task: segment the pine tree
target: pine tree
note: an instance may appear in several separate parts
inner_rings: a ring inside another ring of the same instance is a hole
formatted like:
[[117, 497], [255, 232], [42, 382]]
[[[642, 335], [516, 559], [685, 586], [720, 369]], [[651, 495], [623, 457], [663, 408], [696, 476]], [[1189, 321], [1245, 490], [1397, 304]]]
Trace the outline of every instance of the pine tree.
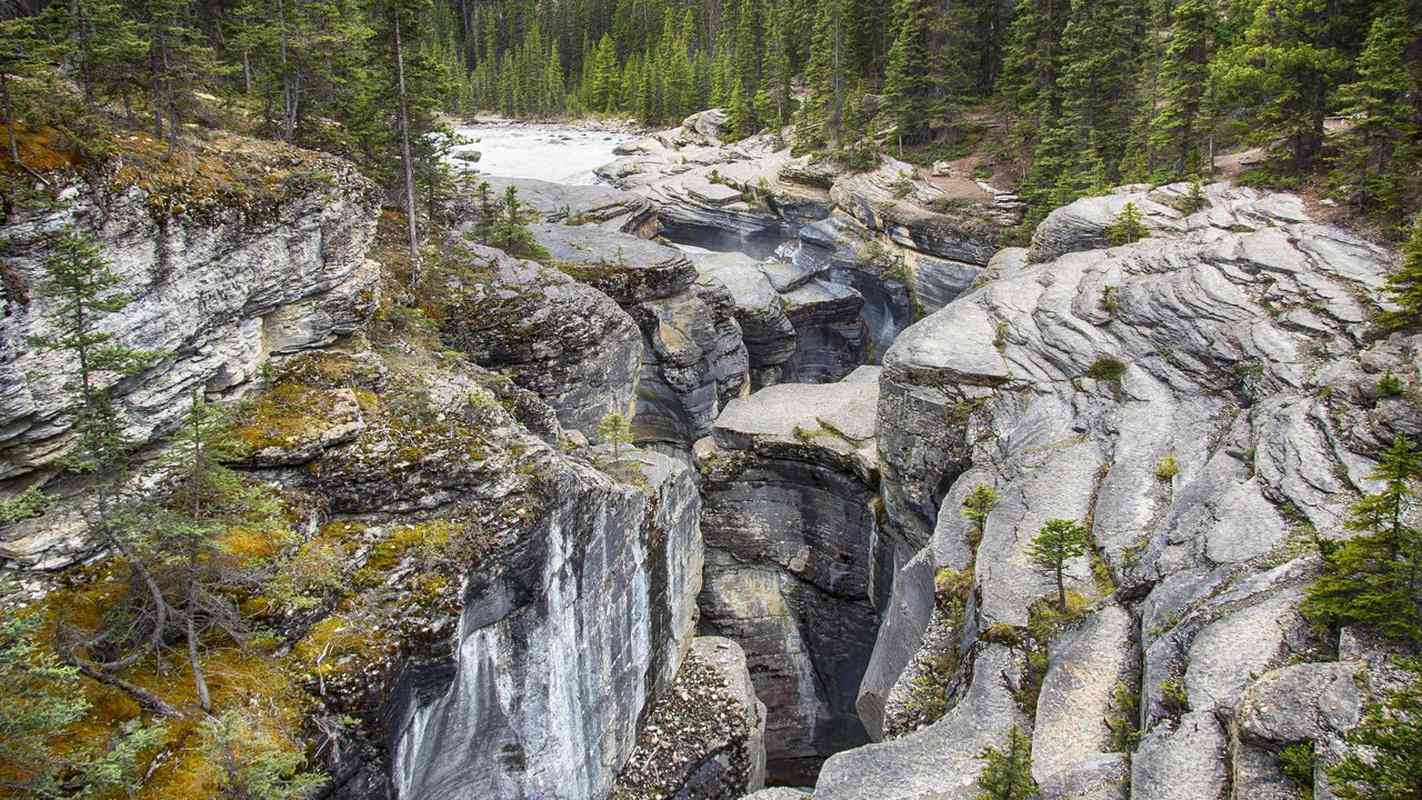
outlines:
[[[64, 352], [74, 359], [77, 375], [69, 388], [78, 405], [74, 426], [77, 442], [65, 462], [70, 470], [91, 476], [96, 509], [89, 526], [96, 539], [126, 561], [149, 608], [131, 632], [139, 645], [116, 661], [96, 662], [79, 653], [83, 643], [61, 642], [61, 657], [85, 675], [129, 694], [141, 704], [162, 715], [177, 716], [177, 711], [152, 693], [117, 677], [114, 673], [160, 647], [172, 611], [155, 576], [138, 554], [118, 500], [132, 475], [134, 445], [126, 434], [124, 425], [101, 375], [134, 376], [153, 365], [163, 354], [123, 346], [101, 327], [103, 317], [126, 308], [129, 298], [119, 290], [120, 278], [113, 272], [97, 245], [75, 228], [66, 228], [52, 241], [53, 254], [45, 261], [46, 277], [40, 288], [50, 297], [52, 309], [47, 318], [52, 334], [31, 338], [31, 345], [42, 351]], [[102, 642], [108, 637], [102, 632], [91, 641]]]
[[980, 541], [984, 533], [987, 518], [999, 499], [998, 493], [991, 486], [984, 484], [979, 484], [963, 499], [961, 514], [974, 525], [974, 537]]
[[1332, 184], [1356, 205], [1366, 211], [1374, 211], [1395, 219], [1401, 210], [1411, 171], [1408, 166], [1422, 156], [1422, 128], [1407, 95], [1413, 88], [1404, 58], [1409, 36], [1405, 0], [1388, 0], [1379, 4], [1364, 49], [1357, 62], [1357, 80], [1340, 88], [1340, 112], [1357, 120], [1346, 136], [1342, 155], [1332, 177]]
[[901, 20], [897, 26], [897, 35], [889, 54], [885, 85], [888, 102], [898, 117], [899, 135], [903, 141], [916, 142], [932, 137], [931, 125], [946, 120], [954, 110], [952, 106], [954, 98], [966, 94], [969, 81], [962, 69], [962, 58], [947, 58], [946, 52], [962, 42], [957, 36], [947, 40], [941, 33], [940, 11], [936, 0], [905, 0], [900, 6]]
[[1356, 535], [1339, 545], [1319, 540], [1325, 563], [1323, 573], [1309, 590], [1300, 610], [1311, 620], [1328, 626], [1366, 625], [1391, 638], [1401, 641], [1422, 641], [1422, 532], [1407, 523], [1405, 511], [1415, 497], [1414, 484], [1422, 475], [1422, 457], [1407, 439], [1399, 435], [1381, 458], [1372, 479], [1384, 482], [1382, 491], [1364, 497], [1354, 504], [1344, 525]]
[[614, 460], [620, 460], [622, 447], [631, 444], [633, 440], [630, 421], [625, 415], [613, 412], [604, 416], [597, 426], [597, 433], [601, 442], [612, 445], [613, 449]]
[[19, 17], [0, 21], [0, 109], [4, 115], [9, 157], [17, 166], [22, 164], [16, 127], [17, 90], [11, 88], [17, 81], [30, 78], [43, 69], [44, 59], [42, 51], [43, 41], [36, 29], [35, 19], [31, 17]]
[[1014, 725], [1010, 730], [1007, 748], [1005, 752], [993, 747], [985, 748], [978, 756], [985, 763], [977, 782], [979, 790], [976, 800], [1031, 800], [1039, 795], [1038, 787], [1032, 776], [1031, 740]]
[[843, 130], [843, 118], [849, 79], [849, 33], [847, 27], [851, 19], [847, 0], [820, 0], [814, 25], [813, 42], [805, 77], [810, 89], [810, 98], [802, 105], [796, 140], [800, 147], [810, 149], [828, 145], [838, 150]]
[[1064, 583], [1064, 572], [1066, 560], [1086, 554], [1088, 544], [1088, 533], [1080, 523], [1072, 520], [1050, 519], [1045, 523], [1027, 549], [1028, 558], [1041, 570], [1053, 575], [1057, 589], [1059, 610], [1067, 613], [1067, 601]]
[[1303, 173], [1321, 150], [1329, 95], [1346, 63], [1330, 39], [1330, 4], [1325, 0], [1260, 0], [1242, 42], [1221, 54], [1212, 67], [1212, 77], [1223, 99], [1235, 107], [1252, 110], [1259, 141], [1285, 138], [1294, 172]]
[[1334, 795], [1342, 800], [1414, 800], [1422, 795], [1422, 736], [1417, 736], [1422, 723], [1422, 659], [1409, 659], [1397, 663], [1408, 675], [1405, 683], [1388, 693], [1382, 701], [1369, 704], [1359, 725], [1347, 734], [1350, 747], [1340, 763], [1325, 768], [1331, 781]]
[[1399, 306], [1398, 310], [1385, 312], [1379, 316], [1379, 322], [1385, 328], [1395, 330], [1413, 327], [1422, 321], [1422, 214], [1412, 224], [1409, 240], [1403, 246], [1403, 262], [1400, 268], [1387, 277], [1386, 290], [1393, 302]]
[[1215, 5], [1209, 0], [1183, 0], [1170, 11], [1170, 36], [1160, 68], [1159, 80], [1163, 100], [1150, 122], [1147, 147], [1153, 155], [1152, 161], [1159, 160], [1171, 178], [1197, 176], [1201, 169], [1200, 142], [1210, 63], [1213, 49], [1213, 31], [1217, 24]]

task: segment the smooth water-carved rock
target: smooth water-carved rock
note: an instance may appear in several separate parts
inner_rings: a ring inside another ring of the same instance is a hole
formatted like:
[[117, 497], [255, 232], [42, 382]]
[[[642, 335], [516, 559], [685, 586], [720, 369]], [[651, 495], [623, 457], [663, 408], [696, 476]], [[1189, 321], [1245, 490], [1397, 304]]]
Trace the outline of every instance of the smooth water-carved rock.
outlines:
[[594, 437], [598, 423], [609, 413], [631, 414], [642, 364], [642, 336], [633, 319], [606, 295], [539, 263], [513, 258], [498, 250], [462, 243], [449, 246], [440, 268], [426, 277], [424, 291], [431, 300], [442, 340], [482, 366], [506, 371], [517, 384], [536, 393], [556, 411], [563, 427]]
[[488, 183], [491, 201], [501, 203], [508, 188], [515, 189], [520, 202], [536, 211], [541, 221], [579, 227], [590, 227], [624, 232], [649, 237], [657, 233], [657, 206], [644, 197], [607, 186], [561, 184], [529, 178], [515, 178], [481, 175], [461, 180], [450, 203], [449, 212], [461, 229], [470, 230], [479, 218], [479, 197], [477, 188], [480, 183]]
[[878, 384], [864, 381], [822, 385], [781, 384], [731, 404], [717, 422], [713, 438], [697, 444], [697, 460], [703, 474], [703, 528], [708, 543], [705, 585], [701, 596], [702, 630], [735, 639], [745, 648], [758, 694], [769, 710], [767, 745], [770, 778], [778, 782], [809, 782], [825, 756], [867, 740], [854, 706], [879, 619], [869, 600], [875, 521], [871, 505], [876, 474], [871, 415]]
[[660, 696], [641, 732], [638, 747], [621, 774], [609, 800], [735, 800], [764, 786], [766, 761], [765, 742], [766, 707], [758, 700], [747, 668], [745, 652], [734, 641], [718, 637], [696, 637], [673, 685]]
[[[133, 303], [99, 323], [122, 346], [165, 351], [167, 357], [140, 375], [115, 383], [115, 375], [98, 375], [101, 385], [111, 385], [116, 408], [130, 436], [141, 443], [171, 430], [185, 412], [193, 390], [225, 392], [248, 382], [268, 356], [296, 353], [321, 346], [363, 327], [378, 303], [377, 265], [365, 258], [375, 232], [378, 192], [348, 161], [294, 148], [257, 147], [236, 138], [225, 142], [224, 161], [234, 183], [277, 169], [288, 178], [238, 202], [217, 202], [205, 197], [161, 196], [139, 187], [79, 180], [57, 188], [69, 203], [58, 210], [13, 213], [0, 228], [6, 285], [0, 325], [0, 479], [17, 477], [52, 461], [67, 449], [72, 422], [71, 393], [65, 388], [78, 370], [67, 353], [43, 351], [28, 344], [29, 337], [54, 335], [47, 317], [54, 311], [54, 298], [40, 289], [46, 279], [44, 265], [56, 236], [68, 225], [93, 238]], [[219, 185], [211, 190], [220, 199], [245, 187]]]
[[400, 797], [439, 800], [473, 796], [594, 800], [608, 796], [617, 772], [636, 747], [640, 714], [658, 692], [670, 685], [691, 638], [702, 566], [696, 485], [688, 468], [664, 457], [642, 453], [645, 490], [617, 484], [587, 471], [565, 470], [552, 477], [556, 491], [546, 517], [514, 549], [470, 576], [452, 661], [407, 671], [393, 724], [394, 780]]
[[552, 265], [565, 273], [610, 295], [634, 318], [643, 334], [641, 373], [632, 430], [640, 442], [663, 442], [687, 447], [710, 432], [712, 422], [726, 402], [742, 393], [748, 382], [749, 361], [729, 297], [715, 287], [697, 284], [698, 272], [682, 251], [622, 233], [541, 223], [530, 228], [535, 240], [549, 252]]
[[[976, 723], [1000, 729], [1017, 720], [1034, 733], [1038, 777], [1053, 797], [1221, 798], [1232, 783], [1267, 798], [1277, 783], [1254, 735], [1235, 718], [1256, 679], [1290, 663], [1321, 659], [1328, 650], [1297, 612], [1303, 589], [1318, 572], [1307, 543], [1311, 527], [1325, 537], [1344, 536], [1343, 513], [1363, 486], [1380, 436], [1411, 424], [1392, 413], [1367, 414], [1376, 401], [1362, 387], [1412, 347], [1401, 337], [1364, 355], [1356, 323], [1374, 309], [1392, 254], [1341, 231], [1305, 221], [1297, 198], [1206, 186], [1201, 209], [1181, 210], [1189, 187], [1177, 185], [1148, 196], [1134, 188], [1060, 209], [1040, 228], [1032, 251], [1010, 250], [994, 257], [984, 284], [903, 332], [884, 358], [877, 432], [885, 540], [924, 547], [967, 483], [990, 482], [999, 496], [973, 555], [973, 586], [961, 645], [969, 654], [987, 638], [1024, 636], [1056, 587], [1025, 559], [1025, 545], [1049, 517], [1088, 522], [1094, 555], [1067, 562], [1067, 588], [1085, 616], [1045, 642], [1048, 667], [1039, 697], [1023, 692], [1012, 712], [973, 713]], [[838, 755], [825, 766], [815, 797], [856, 796], [841, 786], [854, 775], [902, 776], [903, 785], [969, 786], [979, 764], [929, 764], [925, 754], [904, 744], [955, 719], [984, 676], [979, 669], [948, 688], [944, 720], [888, 743]], [[1151, 237], [1120, 247], [1098, 250], [1106, 229], [1128, 200], [1143, 208]], [[1129, 735], [1107, 735], [1131, 717], [1129, 700], [1139, 705], [1140, 738], [1124, 771]], [[904, 603], [923, 592], [921, 580], [904, 584]], [[900, 626], [884, 653], [904, 651]], [[1142, 648], [1138, 686], [1132, 641]], [[1231, 775], [1225, 753], [1239, 755]]]
[[981, 766], [979, 755], [986, 746], [1004, 747], [1013, 725], [1021, 725], [1020, 712], [1012, 696], [1010, 683], [1020, 678], [1021, 658], [1002, 645], [989, 645], [973, 653], [971, 670], [973, 677], [966, 695], [937, 723], [890, 742], [878, 743], [839, 753], [826, 761], [816, 784], [814, 796], [817, 800], [860, 800], [869, 796], [878, 800], [934, 800], [945, 797], [971, 797]]

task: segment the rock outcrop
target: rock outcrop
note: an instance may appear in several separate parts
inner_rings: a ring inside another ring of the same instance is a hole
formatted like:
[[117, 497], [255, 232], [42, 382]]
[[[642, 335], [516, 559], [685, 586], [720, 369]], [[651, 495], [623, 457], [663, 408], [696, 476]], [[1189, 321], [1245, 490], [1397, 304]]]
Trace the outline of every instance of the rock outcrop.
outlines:
[[70, 225], [93, 239], [133, 302], [101, 323], [119, 345], [164, 352], [155, 367], [121, 381], [113, 373], [99, 377], [109, 387], [130, 437], [142, 442], [171, 429], [189, 406], [192, 391], [227, 392], [249, 381], [268, 356], [291, 354], [322, 346], [363, 327], [378, 302], [377, 266], [365, 258], [376, 229], [376, 188], [345, 161], [311, 152], [236, 139], [223, 142], [224, 183], [207, 176], [140, 175], [134, 167], [115, 166], [110, 174], [68, 179], [56, 190], [65, 203], [58, 208], [26, 211], [17, 206], [0, 227], [5, 312], [0, 318], [0, 480], [17, 477], [53, 461], [67, 449], [73, 417], [71, 384], [77, 369], [69, 355], [29, 346], [30, 337], [53, 336], [54, 294], [45, 291], [45, 262], [58, 235]]
[[642, 362], [642, 335], [634, 320], [608, 296], [548, 266], [508, 256], [501, 251], [464, 242], [450, 242], [438, 267], [424, 279], [422, 289], [443, 341], [481, 366], [506, 372], [518, 385], [534, 392], [556, 411], [563, 427], [594, 437], [598, 423], [609, 413], [632, 414]]
[[526, 538], [469, 576], [452, 661], [427, 663], [404, 673], [392, 729], [394, 781], [400, 797], [436, 799], [478, 797], [600, 799], [609, 795], [618, 769], [635, 750], [641, 711], [672, 682], [691, 637], [702, 561], [698, 523], [699, 501], [690, 469], [665, 457], [643, 453], [645, 489], [617, 485], [590, 472], [557, 471], [551, 477], [556, 487], [549, 508]]
[[550, 253], [552, 265], [573, 277], [608, 294], [628, 312], [641, 330], [643, 342], [633, 433], [639, 441], [668, 443], [685, 448], [710, 433], [712, 422], [725, 404], [748, 388], [748, 356], [728, 293], [717, 286], [697, 282], [698, 272], [682, 251], [626, 234], [553, 224], [531, 225], [533, 238]]
[[658, 233], [657, 206], [643, 196], [606, 186], [562, 184], [528, 178], [515, 178], [481, 175], [462, 179], [450, 203], [449, 212], [461, 228], [468, 229], [479, 217], [479, 184], [488, 183], [491, 202], [501, 202], [509, 187], [516, 190], [519, 201], [535, 211], [541, 221], [574, 226], [591, 226], [649, 237]]
[[[1272, 755], [1286, 740], [1336, 744], [1358, 702], [1319, 664], [1330, 648], [1299, 616], [1297, 605], [1317, 569], [1308, 531], [1339, 537], [1344, 511], [1367, 480], [1377, 443], [1411, 424], [1363, 389], [1414, 345], [1400, 337], [1365, 347], [1361, 326], [1374, 307], [1391, 254], [1334, 228], [1310, 223], [1298, 199], [1210, 185], [1196, 210], [1172, 199], [1194, 195], [1185, 185], [1146, 193], [1132, 189], [1058, 209], [1039, 228], [1032, 248], [995, 255], [989, 283], [906, 330], [886, 355], [877, 416], [885, 540], [933, 556], [934, 568], [972, 575], [956, 664], [942, 690], [944, 717], [893, 741], [841, 753], [825, 763], [815, 797], [933, 798], [968, 790], [981, 767], [976, 751], [1015, 724], [1033, 734], [1034, 772], [1047, 797], [1215, 798], [1273, 795], [1281, 776]], [[1049, 615], [1054, 586], [1026, 560], [1026, 544], [1049, 517], [1082, 520], [1090, 526], [1093, 555], [1067, 563], [1067, 584], [1077, 618]], [[929, 571], [901, 560], [888, 609], [904, 624], [885, 624], [879, 655], [890, 675], [923, 621]], [[999, 498], [977, 543], [962, 535], [957, 509], [976, 484], [995, 485]], [[1145, 209], [1149, 239], [1101, 250], [1105, 230], [1127, 200]], [[1321, 709], [1261, 719], [1260, 703], [1282, 680], [1299, 686], [1300, 701]], [[1002, 642], [1036, 655], [1013, 667]]]
[[665, 234], [677, 241], [722, 252], [733, 251], [765, 259], [789, 243], [794, 256], [789, 267], [775, 267], [776, 290], [786, 294], [796, 287], [779, 285], [815, 280], [851, 289], [863, 298], [862, 315], [867, 324], [866, 362], [877, 363], [893, 340], [917, 316], [938, 310], [972, 285], [997, 249], [998, 234], [1021, 221], [1020, 203], [986, 185], [964, 179], [921, 176], [917, 168], [886, 156], [875, 169], [857, 173], [807, 156], [794, 157], [781, 139], [768, 133], [728, 145], [718, 139], [720, 111], [691, 116], [680, 128], [658, 133], [619, 148], [621, 158], [599, 170], [603, 179], [658, 204]]
[[781, 384], [730, 404], [718, 420], [712, 437], [697, 444], [696, 457], [703, 476], [703, 529], [707, 544], [704, 588], [700, 597], [701, 631], [736, 639], [745, 649], [758, 696], [768, 707], [766, 743], [770, 780], [781, 783], [809, 782], [825, 756], [867, 740], [854, 708], [858, 688], [879, 621], [869, 598], [876, 524], [871, 502], [877, 477], [872, 410], [877, 394], [877, 369], [865, 368], [848, 381], [822, 385]]
[[696, 637], [672, 687], [661, 695], [641, 732], [638, 747], [619, 776], [610, 800], [735, 800], [764, 786], [766, 761], [765, 742], [766, 707], [758, 700], [747, 668], [745, 652], [733, 641], [718, 637]]

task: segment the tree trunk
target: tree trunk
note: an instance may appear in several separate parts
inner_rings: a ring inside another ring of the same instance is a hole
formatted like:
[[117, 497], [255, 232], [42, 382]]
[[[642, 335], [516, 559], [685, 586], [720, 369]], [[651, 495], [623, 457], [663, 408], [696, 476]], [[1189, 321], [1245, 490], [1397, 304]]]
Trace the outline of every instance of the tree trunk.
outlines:
[[194, 593], [190, 584], [188, 595], [188, 606], [186, 624], [187, 647], [199, 704], [204, 713], [211, 713], [211, 703], [208, 685], [205, 678], [205, 674], [199, 658], [196, 626], [195, 622]]
[[1055, 573], [1059, 602], [1059, 609], [1064, 615], [1067, 610], [1067, 604], [1064, 586], [1063, 563], [1059, 562], [1056, 567]]
[[277, 7], [279, 38], [279, 48], [282, 72], [283, 96], [283, 109], [282, 140], [291, 141], [295, 123], [297, 98], [288, 58], [288, 39], [284, 0], [277, 0]]
[[244, 86], [244, 95], [250, 95], [252, 91], [252, 71], [250, 63], [249, 51], [244, 50], [242, 54], [242, 59]]
[[405, 208], [407, 216], [408, 240], [410, 260], [410, 287], [412, 291], [418, 289], [420, 281], [419, 246], [416, 213], [413, 164], [409, 136], [409, 114], [403, 64], [403, 55], [399, 8], [393, 8], [394, 14], [393, 34], [395, 51], [399, 107], [399, 120], [404, 181]]
[[3, 101], [5, 119], [11, 157], [13, 162], [17, 165], [21, 165], [17, 139], [15, 130], [13, 104], [9, 88], [9, 75], [0, 70], [0, 97]]
[[148, 690], [117, 677], [76, 656], [71, 652], [65, 652], [60, 655], [65, 661], [76, 668], [84, 675], [102, 684], [119, 690], [133, 697], [139, 704], [164, 717], [177, 718], [183, 716], [178, 710]]

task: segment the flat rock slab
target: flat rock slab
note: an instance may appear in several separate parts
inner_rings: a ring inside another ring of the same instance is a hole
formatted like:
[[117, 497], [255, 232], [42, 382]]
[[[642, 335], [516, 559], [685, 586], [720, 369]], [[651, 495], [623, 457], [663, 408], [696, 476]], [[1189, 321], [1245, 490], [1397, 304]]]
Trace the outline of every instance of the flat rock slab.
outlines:
[[716, 422], [713, 435], [718, 445], [729, 450], [750, 449], [763, 442], [805, 443], [808, 438], [813, 444], [847, 454], [856, 453], [873, 463], [880, 367], [861, 367], [847, 380], [832, 384], [781, 384], [768, 387], [747, 398], [732, 400]]
[[530, 232], [539, 245], [547, 249], [553, 264], [572, 277], [602, 291], [624, 306], [647, 300], [667, 298], [688, 291], [697, 278], [696, 269], [683, 251], [629, 234], [590, 226], [572, 226], [561, 224], [542, 223], [529, 226]]

